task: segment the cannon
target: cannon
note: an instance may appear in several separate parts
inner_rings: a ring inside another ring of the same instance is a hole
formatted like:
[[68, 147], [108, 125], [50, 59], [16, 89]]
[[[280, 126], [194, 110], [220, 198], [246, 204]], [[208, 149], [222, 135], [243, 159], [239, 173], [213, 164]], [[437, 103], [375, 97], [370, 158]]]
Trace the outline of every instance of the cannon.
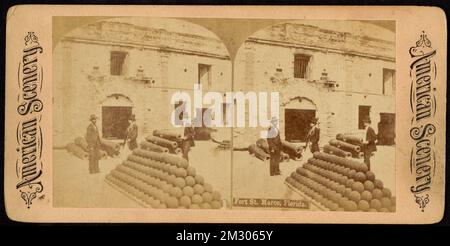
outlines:
[[324, 152], [327, 153], [335, 155], [341, 157], [347, 158], [352, 156], [353, 155], [349, 152], [343, 150], [334, 146], [330, 145], [325, 145], [324, 148]]
[[270, 159], [269, 153], [268, 155], [262, 148], [261, 148], [257, 146], [255, 145], [257, 144], [253, 144], [249, 146], [249, 152], [253, 154], [259, 159], [265, 161]]
[[80, 147], [74, 143], [70, 143], [66, 145], [66, 148], [69, 153], [71, 153], [77, 157], [81, 159], [88, 159], [89, 156], [87, 152]]
[[154, 130], [153, 132], [153, 136], [154, 136], [166, 139], [172, 141], [180, 141], [182, 140], [182, 136], [181, 134], [172, 132], [168, 130]]
[[336, 139], [342, 141], [352, 144], [360, 146], [364, 145], [363, 144], [363, 139], [359, 137], [354, 136], [346, 134], [337, 134], [336, 137]]
[[144, 141], [140, 143], [140, 146], [142, 149], [156, 152], [161, 153], [165, 153], [169, 152], [169, 149], [153, 143], [146, 141]]
[[104, 139], [100, 139], [101, 147], [102, 150], [106, 151], [107, 155], [112, 157], [116, 156], [120, 154], [120, 144], [109, 141]]
[[333, 146], [337, 147], [343, 150], [353, 153], [357, 153], [361, 151], [361, 147], [358, 145], [351, 144], [346, 142], [334, 139], [333, 139], [329, 141], [329, 144]]
[[78, 146], [82, 148], [83, 150], [88, 151], [88, 144], [85, 138], [83, 137], [78, 137], [74, 139], [74, 143]]
[[266, 139], [261, 138], [256, 141], [256, 146], [262, 149], [267, 153], [269, 154], [270, 152], [268, 143]]
[[148, 136], [144, 139], [147, 141], [161, 146], [164, 147], [168, 148], [169, 150], [174, 149], [178, 147], [178, 143], [175, 141], [171, 141], [164, 138], [153, 136]]

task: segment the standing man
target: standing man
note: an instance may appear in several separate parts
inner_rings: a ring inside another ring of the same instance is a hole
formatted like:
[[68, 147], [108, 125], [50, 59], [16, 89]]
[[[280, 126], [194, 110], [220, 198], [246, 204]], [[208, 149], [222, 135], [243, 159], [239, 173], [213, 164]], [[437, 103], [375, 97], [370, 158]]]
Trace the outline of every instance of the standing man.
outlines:
[[98, 162], [100, 158], [100, 154], [99, 150], [101, 145], [100, 140], [98, 129], [96, 125], [97, 116], [93, 114], [91, 116], [90, 114], [90, 119], [91, 123], [88, 125], [86, 135], [86, 140], [88, 145], [89, 155], [89, 173], [92, 174], [99, 173], [99, 167]]
[[279, 164], [281, 155], [281, 151], [282, 145], [280, 136], [278, 128], [278, 119], [274, 117], [271, 120], [271, 125], [269, 129], [268, 130], [268, 136], [267, 141], [269, 146], [270, 162], [270, 176], [280, 175], [281, 173], [280, 169], [279, 168]]
[[191, 146], [195, 146], [194, 138], [195, 134], [195, 130], [193, 126], [191, 124], [190, 126], [186, 126], [184, 129], [184, 137], [181, 144], [183, 158], [189, 161], [189, 157], [188, 154], [191, 148]]
[[138, 132], [138, 128], [135, 121], [136, 121], [135, 116], [136, 115], [132, 114], [129, 120], [130, 125], [128, 127], [126, 133], [126, 137], [125, 142], [129, 141], [128, 142], [128, 146], [131, 151], [132, 151], [138, 147], [137, 142]]
[[318, 126], [318, 119], [316, 118], [314, 118], [310, 124], [311, 129], [310, 130], [307, 136], [306, 142], [307, 146], [309, 142], [311, 143], [310, 147], [311, 153], [318, 152], [320, 151], [319, 147], [320, 133], [320, 129]]
[[366, 135], [365, 133], [365, 138], [363, 144], [364, 162], [368, 167], [369, 171], [370, 169], [370, 158], [373, 152], [377, 150], [375, 142], [377, 137], [375, 133], [375, 132], [371, 126], [371, 122], [370, 118], [365, 118], [363, 122], [364, 124]]

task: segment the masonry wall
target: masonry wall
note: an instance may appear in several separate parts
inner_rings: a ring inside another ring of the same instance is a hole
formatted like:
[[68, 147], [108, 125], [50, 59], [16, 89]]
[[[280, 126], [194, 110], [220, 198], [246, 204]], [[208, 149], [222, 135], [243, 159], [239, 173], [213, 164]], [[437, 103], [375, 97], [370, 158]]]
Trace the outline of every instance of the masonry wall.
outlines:
[[[174, 107], [169, 103], [173, 93], [182, 90], [192, 93], [193, 86], [198, 80], [198, 63], [211, 65], [211, 89], [204, 86], [204, 90], [225, 91], [231, 90], [231, 64], [229, 60], [199, 55], [133, 48], [68, 41], [62, 41], [55, 47], [54, 56], [54, 113], [53, 117], [54, 127], [54, 139], [55, 145], [63, 145], [71, 141], [78, 136], [84, 136], [90, 114], [95, 114], [100, 118], [98, 125], [101, 132], [101, 110], [104, 103], [110, 103], [115, 100], [127, 101], [133, 106], [132, 111], [136, 116], [140, 135], [150, 134], [153, 129], [172, 127], [170, 121], [170, 114]], [[110, 76], [110, 51], [123, 51], [128, 53], [124, 67], [124, 74], [120, 76]], [[145, 81], [136, 78], [137, 68], [143, 68]], [[98, 66], [98, 72], [94, 74], [94, 66]]]

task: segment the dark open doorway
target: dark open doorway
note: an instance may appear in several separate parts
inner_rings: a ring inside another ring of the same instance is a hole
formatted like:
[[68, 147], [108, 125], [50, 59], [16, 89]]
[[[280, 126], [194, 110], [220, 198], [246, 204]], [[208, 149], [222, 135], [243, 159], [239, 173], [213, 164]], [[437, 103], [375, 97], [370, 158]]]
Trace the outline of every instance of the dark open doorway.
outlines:
[[395, 143], [395, 114], [393, 113], [380, 113], [380, 121], [378, 124], [378, 144], [383, 145], [394, 145]]
[[103, 138], [110, 139], [125, 139], [126, 130], [129, 124], [128, 121], [132, 113], [132, 107], [122, 106], [102, 106], [102, 134]]
[[311, 122], [315, 118], [316, 114], [316, 110], [296, 109], [285, 109], [285, 140], [292, 142], [302, 142], [306, 141], [306, 138], [309, 131]]

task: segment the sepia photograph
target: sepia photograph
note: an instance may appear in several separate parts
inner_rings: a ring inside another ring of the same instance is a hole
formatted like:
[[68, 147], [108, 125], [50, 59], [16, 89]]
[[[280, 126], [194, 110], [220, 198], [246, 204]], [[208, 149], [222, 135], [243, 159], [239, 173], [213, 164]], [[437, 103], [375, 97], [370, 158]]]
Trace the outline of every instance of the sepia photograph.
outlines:
[[[69, 7], [62, 5], [21, 5], [11, 7], [7, 12], [5, 86], [5, 211], [10, 220], [25, 222], [138, 223], [287, 223], [426, 224], [439, 222], [443, 217], [445, 205], [446, 87], [446, 15], [437, 7], [397, 6], [147, 6], [78, 5]], [[205, 235], [182, 229], [176, 237], [180, 240]], [[257, 236], [269, 238], [270, 230]], [[223, 236], [237, 237], [232, 232]]]
[[[53, 45], [53, 175], [54, 207], [108, 207], [210, 209], [246, 209], [250, 208], [349, 211], [395, 212], [395, 21], [278, 20], [245, 21], [249, 34], [238, 47], [230, 31], [215, 33], [227, 21], [222, 19], [209, 20], [138, 17], [77, 17], [86, 24], [65, 27], [64, 21], [73, 17], [53, 17], [53, 32], [61, 34]], [[260, 137], [263, 130], [273, 134]]]

